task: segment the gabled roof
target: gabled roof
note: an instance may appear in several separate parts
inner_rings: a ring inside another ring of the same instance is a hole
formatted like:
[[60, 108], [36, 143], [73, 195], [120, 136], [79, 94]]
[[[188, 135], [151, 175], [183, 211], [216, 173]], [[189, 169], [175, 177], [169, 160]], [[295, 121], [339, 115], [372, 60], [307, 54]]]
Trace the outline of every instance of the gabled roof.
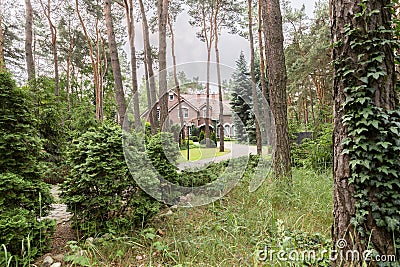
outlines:
[[[181, 103], [185, 103], [193, 109], [198, 112], [200, 110], [188, 101], [185, 98], [181, 97]], [[179, 102], [178, 102], [169, 108], [169, 112], [170, 112], [176, 107], [179, 105]]]
[[[206, 94], [181, 94], [181, 102], [186, 104], [199, 113], [206, 105]], [[211, 110], [213, 110], [213, 117], [219, 117], [219, 94], [210, 94], [209, 101], [209, 105]], [[232, 115], [232, 112], [229, 100], [223, 100], [224, 115]], [[168, 108], [170, 112], [180, 104], [178, 102]], [[177, 97], [178, 97], [177, 93], [172, 89], [167, 92], [168, 94], [173, 93]], [[148, 112], [148, 109], [142, 115], [142, 117], [146, 116]], [[158, 102], [157, 100], [156, 104], [157, 106]]]

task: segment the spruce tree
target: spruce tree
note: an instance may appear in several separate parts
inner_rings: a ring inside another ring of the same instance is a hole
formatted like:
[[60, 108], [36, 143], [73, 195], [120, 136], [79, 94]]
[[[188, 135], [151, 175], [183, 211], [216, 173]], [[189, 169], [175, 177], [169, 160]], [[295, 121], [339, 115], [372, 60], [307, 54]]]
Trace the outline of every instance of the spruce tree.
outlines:
[[235, 130], [236, 136], [239, 142], [247, 142], [245, 141], [254, 142], [255, 140], [255, 132], [254, 115], [252, 109], [251, 103], [252, 99], [252, 87], [246, 60], [242, 51], [239, 58], [236, 62], [236, 69], [232, 76], [233, 83], [232, 90], [233, 90], [230, 104], [234, 113], [234, 119]]

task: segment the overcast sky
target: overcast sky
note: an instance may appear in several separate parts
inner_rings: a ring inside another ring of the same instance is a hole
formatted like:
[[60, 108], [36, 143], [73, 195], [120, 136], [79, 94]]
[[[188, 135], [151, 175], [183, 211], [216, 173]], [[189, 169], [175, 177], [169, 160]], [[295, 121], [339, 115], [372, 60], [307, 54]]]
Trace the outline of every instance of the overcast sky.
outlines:
[[[175, 46], [177, 61], [180, 70], [184, 70], [189, 79], [199, 76], [201, 81], [205, 74], [206, 63], [194, 63], [192, 62], [206, 61], [207, 57], [206, 45], [195, 37], [198, 29], [194, 28], [188, 23], [189, 17], [187, 14], [183, 13], [178, 17], [175, 27]], [[225, 65], [223, 68], [223, 79], [229, 79], [232, 71], [235, 66], [235, 62], [238, 58], [242, 50], [248, 60], [249, 58], [249, 42], [243, 38], [237, 35], [232, 35], [224, 32], [220, 38], [220, 53], [221, 63]], [[292, 6], [293, 8], [300, 8], [304, 3], [307, 15], [311, 17], [314, 9], [315, 0], [291, 0]], [[137, 49], [143, 49], [142, 38], [141, 26], [139, 22], [137, 33]], [[172, 66], [171, 51], [171, 47], [168, 40], [168, 59], [168, 66]], [[158, 36], [154, 35], [151, 38], [152, 45], [156, 45], [158, 40]], [[139, 71], [139, 75], [143, 76], [143, 66]], [[213, 53], [212, 57], [212, 61], [216, 61]]]

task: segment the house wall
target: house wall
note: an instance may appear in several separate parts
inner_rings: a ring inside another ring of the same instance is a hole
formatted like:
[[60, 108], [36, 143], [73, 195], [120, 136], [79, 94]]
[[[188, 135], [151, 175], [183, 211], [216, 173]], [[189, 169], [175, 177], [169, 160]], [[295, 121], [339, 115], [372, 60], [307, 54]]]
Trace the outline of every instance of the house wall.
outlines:
[[[182, 109], [187, 108], [188, 110], [188, 118], [185, 118], [184, 116], [183, 120], [187, 122], [191, 122], [192, 120], [197, 126], [197, 111], [188, 105], [184, 103], [182, 103]], [[172, 109], [169, 114], [169, 119], [175, 124], [180, 124], [180, 118], [178, 117], [179, 111], [179, 105], [178, 105]]]

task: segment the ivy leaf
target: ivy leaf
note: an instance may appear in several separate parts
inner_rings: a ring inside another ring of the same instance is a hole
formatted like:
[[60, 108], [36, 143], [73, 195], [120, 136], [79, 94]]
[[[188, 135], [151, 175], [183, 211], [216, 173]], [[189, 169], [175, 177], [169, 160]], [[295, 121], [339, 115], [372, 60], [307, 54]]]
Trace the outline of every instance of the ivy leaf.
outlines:
[[375, 120], [370, 123], [375, 127], [373, 128], [379, 129], [379, 121]]
[[390, 126], [390, 131], [395, 134], [398, 135], [399, 135], [399, 133], [398, 128], [392, 126], [391, 128]]
[[362, 77], [358, 79], [361, 80], [363, 83], [368, 84], [368, 77]]
[[372, 61], [378, 61], [380, 63], [384, 62], [383, 61], [384, 56], [383, 55], [379, 55], [381, 56], [378, 56], [372, 59]]

